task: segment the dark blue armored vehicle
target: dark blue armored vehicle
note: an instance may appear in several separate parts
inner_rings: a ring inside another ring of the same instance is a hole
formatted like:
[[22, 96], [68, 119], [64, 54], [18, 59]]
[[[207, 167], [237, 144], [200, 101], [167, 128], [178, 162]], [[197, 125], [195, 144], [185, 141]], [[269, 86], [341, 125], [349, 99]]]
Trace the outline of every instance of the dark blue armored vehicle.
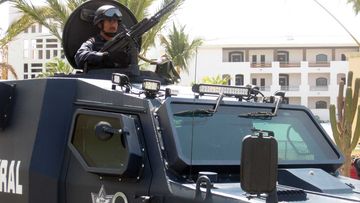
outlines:
[[[340, 176], [338, 170], [345, 159], [311, 112], [306, 107], [283, 104], [284, 92], [279, 92], [270, 97], [264, 97], [257, 88], [198, 84], [193, 86], [191, 91], [171, 84], [171, 68], [160, 69], [154, 73], [139, 71], [134, 63], [132, 68], [116, 69], [78, 74], [68, 77], [6, 81], [0, 82], [0, 203], [71, 203], [186, 202], [305, 202], [360, 202], [360, 181]], [[124, 23], [130, 28], [137, 23], [131, 12], [120, 4], [108, 1], [87, 1], [71, 15], [64, 31], [64, 45], [66, 56], [74, 67], [74, 54], [83, 41], [95, 33], [87, 19], [95, 9], [104, 4], [114, 4], [120, 8], [124, 16]], [[132, 37], [130, 31], [127, 35], [139, 45], [141, 41], [138, 36]]]

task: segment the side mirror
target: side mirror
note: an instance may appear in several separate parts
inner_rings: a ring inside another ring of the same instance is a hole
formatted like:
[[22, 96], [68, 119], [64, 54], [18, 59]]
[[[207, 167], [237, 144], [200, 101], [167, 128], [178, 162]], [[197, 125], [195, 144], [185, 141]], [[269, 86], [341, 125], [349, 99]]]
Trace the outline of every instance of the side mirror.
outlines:
[[241, 184], [241, 188], [248, 193], [253, 194], [260, 194], [265, 193], [270, 194], [276, 192], [277, 171], [278, 161], [278, 155], [277, 142], [273, 136], [273, 132], [269, 131], [260, 131], [255, 135], [249, 135], [245, 137], [242, 142], [241, 167], [240, 172]]

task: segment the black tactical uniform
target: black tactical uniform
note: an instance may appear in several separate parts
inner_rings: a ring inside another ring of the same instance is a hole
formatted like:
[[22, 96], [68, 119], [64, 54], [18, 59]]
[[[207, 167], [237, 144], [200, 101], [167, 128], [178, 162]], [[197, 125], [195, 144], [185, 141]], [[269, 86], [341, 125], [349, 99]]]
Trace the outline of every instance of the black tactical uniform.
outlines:
[[77, 67], [86, 71], [94, 69], [107, 68], [128, 68], [130, 61], [130, 55], [127, 50], [120, 50], [116, 53], [110, 53], [112, 54], [107, 53], [99, 52], [106, 42], [106, 40], [99, 34], [96, 36], [91, 38], [83, 43], [75, 55], [75, 60]]
[[[90, 70], [98, 69], [121, 68], [128, 68], [131, 61], [131, 55], [128, 47], [123, 50], [118, 50], [114, 52], [109, 53], [100, 51], [104, 46], [107, 41], [100, 33], [98, 35], [89, 39], [85, 42], [80, 47], [75, 55], [75, 61], [78, 68], [83, 69], [86, 73]], [[102, 25], [103, 20], [107, 19], [111, 20], [112, 19], [118, 20], [118, 25], [121, 25], [122, 15], [118, 8], [112, 5], [103, 5], [96, 10], [95, 15], [93, 22], [94, 26], [98, 26], [105, 35], [113, 37], [118, 33], [114, 32], [109, 33], [104, 31]], [[120, 29], [127, 29], [124, 27], [120, 27]]]

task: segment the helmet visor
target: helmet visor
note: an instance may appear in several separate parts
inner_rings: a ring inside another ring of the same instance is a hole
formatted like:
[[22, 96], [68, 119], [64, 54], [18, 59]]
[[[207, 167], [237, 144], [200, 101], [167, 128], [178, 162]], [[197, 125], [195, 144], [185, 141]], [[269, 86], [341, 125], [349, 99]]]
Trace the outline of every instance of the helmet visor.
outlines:
[[112, 9], [107, 9], [109, 10], [105, 11], [104, 16], [108, 17], [109, 18], [116, 18], [120, 19], [121, 15], [122, 16], [119, 10], [115, 8], [110, 8]]

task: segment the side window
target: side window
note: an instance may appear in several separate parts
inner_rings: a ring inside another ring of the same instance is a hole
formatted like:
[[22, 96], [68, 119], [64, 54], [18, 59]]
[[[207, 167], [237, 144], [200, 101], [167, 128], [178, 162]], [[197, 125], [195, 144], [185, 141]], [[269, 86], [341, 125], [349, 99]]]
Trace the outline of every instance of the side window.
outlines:
[[135, 119], [131, 116], [122, 114], [97, 111], [82, 110], [78, 110], [75, 114], [73, 121], [71, 133], [69, 141], [69, 147], [77, 159], [82, 164], [86, 171], [102, 174], [116, 174], [121, 176], [126, 174], [126, 177], [137, 177], [140, 169], [142, 158], [142, 153], [140, 149], [140, 142], [138, 133], [136, 129]]

